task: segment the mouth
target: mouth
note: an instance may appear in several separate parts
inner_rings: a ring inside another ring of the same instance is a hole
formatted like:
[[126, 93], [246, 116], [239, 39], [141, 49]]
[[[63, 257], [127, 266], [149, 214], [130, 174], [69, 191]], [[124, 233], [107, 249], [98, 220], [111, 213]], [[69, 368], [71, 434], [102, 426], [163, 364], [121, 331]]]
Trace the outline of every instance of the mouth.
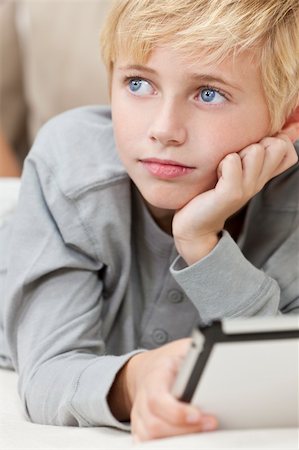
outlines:
[[170, 179], [184, 176], [189, 174], [196, 169], [194, 167], [188, 166], [176, 161], [163, 159], [151, 158], [139, 160], [145, 169], [152, 175], [159, 178], [166, 179]]

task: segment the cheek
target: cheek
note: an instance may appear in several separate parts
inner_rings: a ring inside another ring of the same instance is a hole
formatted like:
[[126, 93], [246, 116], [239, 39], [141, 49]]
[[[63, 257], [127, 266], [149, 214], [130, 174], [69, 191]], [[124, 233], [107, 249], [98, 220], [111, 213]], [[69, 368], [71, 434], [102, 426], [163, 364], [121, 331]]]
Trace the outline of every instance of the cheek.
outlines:
[[196, 156], [196, 160], [195, 161], [199, 167], [201, 167], [205, 172], [210, 174], [216, 170], [221, 160], [229, 153], [235, 151], [232, 149], [233, 145], [233, 140], [230, 133], [215, 132], [214, 130], [210, 132], [202, 133], [200, 137], [195, 138], [191, 144], [191, 148], [193, 148]]
[[260, 115], [256, 114], [255, 118], [246, 116], [245, 120], [241, 113], [239, 117], [231, 117], [231, 121], [226, 121], [225, 126], [222, 124], [218, 126], [214, 122], [213, 130], [206, 134], [205, 142], [202, 142], [206, 155], [207, 164], [212, 167], [216, 168], [224, 157], [231, 153], [237, 153], [248, 146], [258, 142], [269, 134], [269, 122], [266, 114]]
[[145, 126], [143, 116], [142, 114], [136, 114], [136, 110], [131, 108], [129, 102], [123, 102], [119, 100], [112, 100], [111, 104], [112, 112], [112, 118], [115, 140], [118, 147], [121, 152], [123, 148], [124, 149], [129, 148], [135, 143], [141, 142], [140, 140], [144, 135]]

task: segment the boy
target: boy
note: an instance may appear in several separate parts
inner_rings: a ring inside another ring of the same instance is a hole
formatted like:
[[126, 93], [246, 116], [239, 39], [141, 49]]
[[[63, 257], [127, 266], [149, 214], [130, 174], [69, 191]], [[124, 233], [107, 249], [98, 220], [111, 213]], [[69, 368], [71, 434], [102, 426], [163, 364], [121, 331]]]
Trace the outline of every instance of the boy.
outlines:
[[13, 227], [6, 282], [5, 328], [13, 364], [20, 374], [20, 393], [30, 420], [41, 423], [87, 426], [107, 425], [127, 429], [129, 418], [136, 441], [215, 429], [218, 423], [213, 416], [176, 400], [171, 394], [171, 386], [189, 344], [187, 337], [195, 324], [223, 317], [266, 315], [295, 312], [299, 309], [297, 252], [298, 238], [298, 156], [292, 144], [299, 136], [291, 115], [298, 104], [299, 84], [299, 63], [298, 2], [294, 0], [249, 1], [205, 0], [120, 0], [114, 5], [103, 34], [103, 55], [110, 74], [112, 118], [108, 109], [93, 107], [68, 112], [48, 123], [40, 133], [25, 165], [20, 198]]

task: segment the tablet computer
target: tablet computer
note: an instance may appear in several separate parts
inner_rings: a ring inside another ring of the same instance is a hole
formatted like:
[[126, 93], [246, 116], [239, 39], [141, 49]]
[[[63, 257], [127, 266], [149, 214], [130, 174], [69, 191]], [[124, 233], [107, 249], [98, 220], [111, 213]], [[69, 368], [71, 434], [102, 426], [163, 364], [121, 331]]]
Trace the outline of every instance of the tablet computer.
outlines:
[[184, 401], [194, 403], [203, 411], [215, 415], [219, 422], [219, 429], [238, 429], [284, 427], [299, 427], [299, 316], [280, 316], [276, 317], [229, 319], [214, 322], [208, 326], [203, 327], [199, 326], [193, 331], [191, 347], [184, 360], [173, 387], [173, 392], [176, 397]]

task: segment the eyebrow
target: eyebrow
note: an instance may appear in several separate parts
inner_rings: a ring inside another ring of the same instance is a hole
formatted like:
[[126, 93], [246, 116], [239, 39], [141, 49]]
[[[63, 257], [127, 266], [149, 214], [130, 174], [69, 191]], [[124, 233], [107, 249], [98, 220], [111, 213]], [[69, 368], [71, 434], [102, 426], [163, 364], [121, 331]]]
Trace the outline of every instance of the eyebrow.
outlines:
[[131, 65], [123, 66], [119, 67], [119, 70], [125, 71], [128, 70], [132, 70], [145, 71], [150, 73], [157, 74], [157, 72], [153, 69], [146, 66], [135, 64]]
[[[192, 73], [188, 75], [188, 78], [195, 82], [212, 83], [217, 82], [230, 87], [237, 90], [242, 91], [242, 88], [239, 86], [220, 76], [206, 73]], [[135, 64], [119, 67], [119, 70], [125, 71], [130, 70], [135, 70], [145, 72], [147, 72], [151, 74], [158, 75], [157, 71], [149, 67], [143, 65]]]

